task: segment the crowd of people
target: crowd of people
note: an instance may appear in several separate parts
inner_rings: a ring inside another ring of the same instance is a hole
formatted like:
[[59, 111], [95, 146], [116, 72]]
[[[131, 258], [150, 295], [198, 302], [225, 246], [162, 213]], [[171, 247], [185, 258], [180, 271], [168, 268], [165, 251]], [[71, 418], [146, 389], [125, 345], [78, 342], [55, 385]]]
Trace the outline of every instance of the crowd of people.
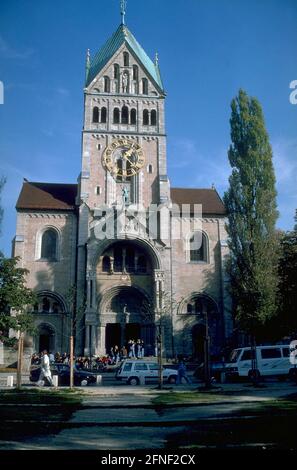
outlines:
[[[100, 356], [74, 356], [74, 363], [77, 369], [98, 370], [103, 370], [108, 366], [117, 365], [120, 361], [128, 358], [135, 359], [140, 359], [145, 357], [145, 348], [143, 340], [139, 339], [137, 341], [130, 339], [127, 344], [127, 346], [123, 345], [120, 349], [118, 345], [112, 346], [108, 354]], [[54, 353], [50, 351], [48, 355], [50, 363], [55, 363], [70, 364], [70, 354], [65, 352], [63, 353], [58, 352]], [[40, 365], [42, 360], [42, 353], [34, 353], [31, 358], [31, 365]]]

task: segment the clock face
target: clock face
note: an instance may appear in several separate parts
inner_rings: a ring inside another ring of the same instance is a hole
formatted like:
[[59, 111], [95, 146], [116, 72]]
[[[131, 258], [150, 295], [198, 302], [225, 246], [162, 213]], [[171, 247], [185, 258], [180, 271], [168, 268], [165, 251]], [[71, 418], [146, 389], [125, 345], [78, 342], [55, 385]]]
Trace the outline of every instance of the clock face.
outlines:
[[145, 161], [144, 153], [140, 145], [136, 142], [126, 139], [119, 138], [113, 141], [105, 150], [103, 154], [103, 165], [112, 175], [115, 178], [119, 181], [123, 181], [131, 179], [131, 177], [135, 176], [144, 165]]

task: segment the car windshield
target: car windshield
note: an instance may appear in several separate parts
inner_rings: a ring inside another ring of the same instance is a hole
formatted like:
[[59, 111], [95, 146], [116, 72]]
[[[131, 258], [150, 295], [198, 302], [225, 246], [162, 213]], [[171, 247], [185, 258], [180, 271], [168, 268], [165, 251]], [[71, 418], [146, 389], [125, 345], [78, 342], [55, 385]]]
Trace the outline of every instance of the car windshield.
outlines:
[[229, 362], [234, 363], [236, 363], [238, 360], [239, 356], [241, 352], [241, 349], [236, 349], [232, 351], [230, 355]]

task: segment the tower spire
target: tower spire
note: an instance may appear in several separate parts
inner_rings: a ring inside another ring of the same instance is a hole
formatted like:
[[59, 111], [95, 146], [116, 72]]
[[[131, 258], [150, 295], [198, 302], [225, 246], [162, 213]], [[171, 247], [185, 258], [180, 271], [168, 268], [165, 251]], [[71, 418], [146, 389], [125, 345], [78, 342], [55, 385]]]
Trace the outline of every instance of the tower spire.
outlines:
[[125, 16], [126, 12], [127, 0], [120, 0], [121, 16], [122, 20], [121, 18], [121, 22], [124, 26], [125, 24]]

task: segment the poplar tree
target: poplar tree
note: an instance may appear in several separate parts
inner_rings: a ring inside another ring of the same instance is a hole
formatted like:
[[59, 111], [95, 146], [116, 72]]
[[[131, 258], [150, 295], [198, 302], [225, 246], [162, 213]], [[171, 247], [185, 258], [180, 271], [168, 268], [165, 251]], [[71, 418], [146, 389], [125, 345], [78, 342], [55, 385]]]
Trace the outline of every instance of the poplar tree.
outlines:
[[267, 320], [275, 314], [276, 308], [278, 248], [278, 243], [275, 225], [278, 215], [276, 204], [275, 176], [272, 159], [272, 151], [265, 125], [261, 106], [257, 99], [249, 97], [244, 90], [240, 90], [238, 96], [231, 101], [231, 143], [228, 154], [232, 172], [229, 178], [229, 188], [224, 196], [224, 201], [228, 215], [227, 231], [229, 236], [228, 242], [230, 251], [229, 263], [227, 268], [230, 279], [235, 318], [240, 329], [257, 338], [257, 328], [263, 326]]

